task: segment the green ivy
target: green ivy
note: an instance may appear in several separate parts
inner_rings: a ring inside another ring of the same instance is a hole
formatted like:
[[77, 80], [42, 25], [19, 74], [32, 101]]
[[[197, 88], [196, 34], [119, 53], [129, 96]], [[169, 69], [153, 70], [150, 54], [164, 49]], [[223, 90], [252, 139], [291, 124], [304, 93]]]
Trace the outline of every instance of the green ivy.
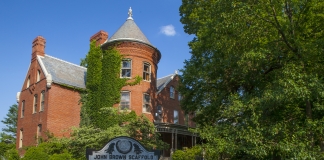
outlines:
[[113, 125], [122, 123], [120, 119], [108, 115], [114, 115], [116, 111], [111, 109], [113, 105], [119, 103], [120, 99], [120, 94], [121, 88], [128, 85], [131, 86], [139, 84], [142, 79], [139, 75], [132, 79], [124, 78], [120, 78], [120, 73], [121, 65], [123, 57], [115, 47], [111, 47], [103, 51], [100, 46], [96, 46], [95, 42], [91, 42], [89, 51], [86, 57], [86, 61], [83, 65], [88, 67], [87, 71], [86, 82], [86, 92], [81, 94], [81, 103], [83, 104], [81, 110], [81, 119], [80, 126], [87, 126], [92, 125], [101, 129], [105, 129]]

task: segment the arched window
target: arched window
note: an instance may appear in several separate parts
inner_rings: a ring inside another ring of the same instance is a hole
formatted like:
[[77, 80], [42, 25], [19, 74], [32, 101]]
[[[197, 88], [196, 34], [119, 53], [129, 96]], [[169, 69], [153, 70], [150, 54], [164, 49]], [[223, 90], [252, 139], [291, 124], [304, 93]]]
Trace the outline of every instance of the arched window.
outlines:
[[174, 94], [175, 90], [174, 92], [174, 87], [171, 86], [170, 89], [170, 98], [173, 98], [174, 100]]
[[21, 108], [21, 118], [25, 117], [24, 116], [25, 106], [25, 101], [22, 101]]
[[22, 145], [23, 139], [23, 130], [21, 128], [19, 136], [19, 148], [22, 148], [23, 144]]
[[37, 111], [37, 107], [38, 97], [36, 93], [34, 96], [34, 102], [33, 109], [33, 113], [36, 113]]
[[36, 82], [40, 81], [40, 70], [38, 70], [37, 73], [37, 81]]
[[45, 100], [45, 93], [44, 89], [41, 93], [40, 104], [40, 111], [43, 111], [44, 110]]
[[30, 76], [28, 76], [27, 85], [26, 83], [26, 87], [27, 89], [30, 85]]

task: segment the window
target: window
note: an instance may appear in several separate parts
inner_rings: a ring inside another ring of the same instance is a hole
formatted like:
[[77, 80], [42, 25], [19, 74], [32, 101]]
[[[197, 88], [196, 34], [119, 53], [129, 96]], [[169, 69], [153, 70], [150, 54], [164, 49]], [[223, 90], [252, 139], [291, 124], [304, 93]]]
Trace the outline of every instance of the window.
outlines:
[[121, 92], [121, 96], [120, 109], [122, 110], [126, 109], [130, 109], [130, 92]]
[[144, 93], [143, 96], [143, 112], [150, 112], [150, 102], [151, 104], [150, 99], [150, 95], [146, 93]]
[[36, 138], [38, 144], [39, 142], [39, 137], [41, 136], [42, 128], [42, 124], [39, 124], [37, 127], [37, 131], [36, 135], [37, 137]]
[[22, 148], [23, 136], [23, 130], [21, 128], [19, 138], [19, 148]]
[[33, 107], [34, 105], [33, 109], [33, 113], [36, 113], [37, 111], [37, 103], [38, 99], [37, 101], [38, 98], [36, 93], [34, 96], [34, 103]]
[[26, 83], [26, 87], [27, 89], [30, 85], [30, 76], [28, 76], [27, 85]]
[[21, 118], [25, 117], [24, 116], [25, 106], [25, 101], [22, 101], [21, 108]]
[[38, 70], [37, 73], [37, 82], [40, 81], [40, 70]]
[[170, 98], [174, 98], [174, 89], [171, 85], [170, 90]]
[[127, 59], [129, 60], [122, 60], [121, 75], [121, 77], [126, 78], [130, 78], [131, 76], [131, 60]]
[[40, 111], [43, 111], [44, 110], [45, 100], [45, 93], [44, 89], [41, 93], [40, 104]]
[[185, 125], [188, 126], [189, 122], [189, 115], [187, 114], [185, 114]]
[[182, 98], [181, 94], [179, 92], [178, 94], [178, 100], [180, 101]]
[[144, 63], [143, 70], [143, 80], [148, 81], [149, 81], [151, 80], [150, 76], [151, 78], [151, 65], [148, 63]]
[[161, 122], [162, 120], [162, 106], [157, 106], [157, 111], [155, 115], [156, 117], [157, 122]]
[[179, 124], [179, 118], [178, 111], [176, 110], [174, 110], [174, 124]]

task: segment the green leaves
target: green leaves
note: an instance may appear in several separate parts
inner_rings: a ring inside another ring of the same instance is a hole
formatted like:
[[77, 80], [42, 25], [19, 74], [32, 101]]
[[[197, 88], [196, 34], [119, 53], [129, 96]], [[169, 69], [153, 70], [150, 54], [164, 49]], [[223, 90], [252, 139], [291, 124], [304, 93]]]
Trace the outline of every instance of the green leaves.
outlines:
[[7, 139], [12, 141], [12, 143], [15, 143], [16, 137], [17, 124], [18, 112], [18, 105], [16, 104], [12, 104], [14, 105], [10, 106], [9, 110], [4, 120], [2, 120], [0, 121], [6, 125], [6, 128], [2, 128], [2, 131], [4, 131], [4, 133], [1, 133], [0, 138], [0, 142], [2, 142]]
[[187, 112], [197, 112], [196, 121], [201, 127], [199, 132], [202, 138], [206, 139], [216, 157], [236, 159], [267, 159], [284, 157], [288, 159], [315, 158], [321, 159], [322, 153], [324, 151], [323, 136], [319, 134], [323, 131], [322, 120], [323, 114], [323, 93], [324, 89], [323, 76], [323, 65], [324, 31], [318, 27], [324, 25], [323, 9], [324, 1], [308, 1], [304, 0], [294, 1], [268, 1], [264, 0], [258, 1], [249, 0], [245, 1], [230, 1], [222, 0], [204, 1], [184, 0], [180, 10], [181, 21], [184, 25], [185, 32], [197, 36], [188, 44], [192, 51], [192, 58], [186, 61], [179, 89], [184, 98], [181, 102], [182, 107]]
[[81, 95], [81, 102], [83, 105], [81, 111], [81, 126], [85, 126], [92, 125], [99, 128], [104, 129], [114, 125], [120, 124], [121, 122], [117, 117], [111, 116], [116, 114], [114, 109], [109, 109], [115, 104], [119, 103], [120, 99], [120, 94], [121, 88], [127, 85], [135, 85], [139, 84], [142, 79], [138, 75], [134, 79], [120, 78], [120, 74], [121, 64], [123, 56], [119, 52], [116, 48], [110, 48], [104, 51], [101, 50], [100, 46], [96, 46], [95, 42], [90, 43], [90, 49], [88, 54], [85, 59], [82, 63], [86, 60], [88, 66], [86, 84], [87, 92]]

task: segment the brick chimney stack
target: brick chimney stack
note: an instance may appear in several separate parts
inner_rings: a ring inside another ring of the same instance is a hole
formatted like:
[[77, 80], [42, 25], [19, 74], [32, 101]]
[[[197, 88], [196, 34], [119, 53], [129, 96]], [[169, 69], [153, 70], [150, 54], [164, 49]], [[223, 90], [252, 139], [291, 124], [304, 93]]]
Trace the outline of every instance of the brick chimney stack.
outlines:
[[104, 43], [108, 38], [108, 33], [104, 31], [101, 30], [95, 34], [92, 36], [91, 35], [90, 42], [95, 41], [96, 41], [96, 45], [100, 45]]
[[32, 57], [31, 61], [34, 61], [36, 59], [37, 55], [44, 56], [45, 56], [45, 46], [46, 42], [45, 38], [42, 37], [42, 36], [38, 36], [33, 40], [32, 47]]

